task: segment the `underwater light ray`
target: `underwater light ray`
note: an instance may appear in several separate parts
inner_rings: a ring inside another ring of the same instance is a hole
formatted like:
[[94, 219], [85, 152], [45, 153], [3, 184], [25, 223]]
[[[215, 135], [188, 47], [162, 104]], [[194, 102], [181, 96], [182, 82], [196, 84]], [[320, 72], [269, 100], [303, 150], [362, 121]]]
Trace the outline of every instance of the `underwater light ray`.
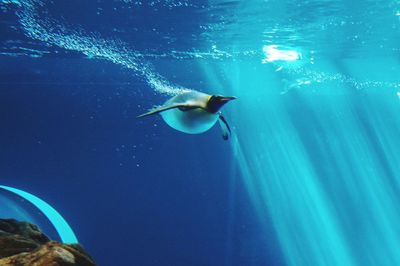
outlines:
[[[294, 265], [300, 261], [308, 262], [312, 265], [322, 264], [334, 257], [335, 252], [341, 259], [337, 263], [350, 260], [350, 256], [344, 246], [341, 231], [329, 211], [329, 204], [320, 190], [317, 180], [312, 170], [308, 170], [306, 161], [292, 156], [291, 154], [296, 151], [295, 147], [299, 146], [299, 153], [304, 153], [301, 143], [294, 134], [295, 130], [287, 130], [288, 124], [279, 119], [284, 110], [270, 109], [272, 106], [277, 107], [266, 94], [265, 90], [259, 89], [252, 94], [244, 94], [241, 88], [263, 84], [269, 79], [262, 75], [256, 75], [250, 65], [248, 70], [242, 66], [237, 68], [235, 64], [230, 68], [224, 67], [227, 76], [232, 77], [238, 82], [232, 86], [233, 93], [239, 96], [243, 105], [249, 104], [248, 110], [232, 114], [239, 121], [235, 121], [238, 128], [244, 128], [237, 137], [237, 144], [235, 141], [236, 160], [242, 173], [244, 184], [247, 188], [248, 194], [254, 205], [257, 212], [262, 215], [267, 207], [271, 215], [281, 247], [289, 264]], [[305, 243], [314, 243], [323, 242], [325, 231], [330, 231], [328, 245], [321, 246], [316, 244], [311, 244], [303, 248], [298, 247], [298, 241], [293, 241], [293, 235], [300, 235]], [[275, 142], [268, 142], [261, 132], [270, 126], [278, 131], [277, 135], [270, 136]], [[293, 179], [289, 182], [278, 166], [284, 164], [287, 174], [294, 177], [300, 176], [299, 180]], [[260, 103], [254, 103], [254, 93], [265, 100]], [[297, 233], [293, 232], [293, 224], [297, 220]], [[254, 114], [268, 114], [268, 119], [263, 118]], [[310, 227], [315, 229], [320, 234], [312, 234]], [[243, 113], [253, 113], [253, 116], [243, 116]], [[287, 140], [291, 142], [289, 150], [287, 146]], [[273, 152], [274, 156], [270, 156], [269, 152]], [[306, 185], [301, 184], [303, 179]], [[312, 196], [312, 201], [307, 199]], [[310, 253], [314, 254], [311, 258]]]
[[56, 230], [59, 235], [62, 242], [68, 244], [74, 244], [78, 243], [78, 240], [72, 229], [67, 222], [61, 215], [60, 213], [56, 211], [53, 207], [41, 199], [25, 191], [11, 187], [7, 186], [0, 185], [0, 188], [6, 190], [15, 194], [23, 198], [31, 203], [39, 209], [49, 220]]
[[[204, 71], [212, 85], [219, 86], [214, 73], [222, 70], [231, 87], [222, 93], [236, 94], [240, 99], [231, 114], [235, 119], [235, 127], [240, 130], [231, 144], [242, 180], [257, 213], [264, 216], [267, 211], [274, 227], [284, 259], [288, 265], [396, 265], [400, 263], [400, 214], [397, 210], [400, 204], [399, 189], [400, 179], [397, 174], [400, 170], [398, 149], [399, 145], [398, 130], [400, 123], [399, 117], [392, 115], [399, 111], [398, 99], [372, 96], [359, 98], [359, 93], [336, 94], [318, 93], [310, 94], [299, 91], [283, 95], [265, 89], [282, 86], [274, 73], [255, 68], [250, 64], [233, 62], [229, 63], [216, 63], [215, 71]], [[337, 70], [326, 61], [322, 78], [329, 82], [323, 82], [324, 90], [352, 90], [352, 86], [357, 80], [328, 74]], [[397, 83], [386, 83], [391, 90]], [[293, 71], [304, 73], [305, 69], [298, 69]], [[371, 84], [360, 84], [364, 89]]]

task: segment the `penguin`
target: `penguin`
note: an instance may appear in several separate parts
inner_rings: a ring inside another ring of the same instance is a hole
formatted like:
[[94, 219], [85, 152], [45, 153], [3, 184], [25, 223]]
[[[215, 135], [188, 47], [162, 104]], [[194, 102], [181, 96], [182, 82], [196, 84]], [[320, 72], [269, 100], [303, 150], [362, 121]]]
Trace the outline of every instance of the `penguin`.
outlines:
[[160, 114], [165, 122], [171, 127], [179, 131], [190, 134], [200, 134], [210, 129], [218, 120], [222, 131], [222, 138], [227, 141], [231, 132], [230, 127], [220, 111], [221, 107], [230, 101], [236, 99], [236, 97], [232, 96], [227, 97], [218, 95], [212, 95], [192, 90], [177, 95], [166, 101], [163, 105], [155, 107], [148, 112], [136, 117], [141, 118], [156, 114]]

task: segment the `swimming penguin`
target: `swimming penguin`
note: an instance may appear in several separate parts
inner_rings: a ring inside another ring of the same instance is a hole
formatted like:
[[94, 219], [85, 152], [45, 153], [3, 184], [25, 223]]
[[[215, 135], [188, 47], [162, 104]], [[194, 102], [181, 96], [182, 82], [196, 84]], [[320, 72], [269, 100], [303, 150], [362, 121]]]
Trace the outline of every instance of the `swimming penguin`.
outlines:
[[192, 90], [177, 95], [168, 100], [161, 106], [155, 107], [148, 112], [137, 117], [138, 118], [144, 117], [159, 113], [167, 124], [171, 127], [179, 131], [190, 134], [197, 134], [202, 133], [210, 129], [216, 122], [218, 120], [223, 132], [223, 139], [227, 140], [231, 132], [230, 128], [226, 120], [219, 111], [222, 106], [228, 102], [237, 98], [232, 96], [227, 97], [216, 95], [210, 95]]

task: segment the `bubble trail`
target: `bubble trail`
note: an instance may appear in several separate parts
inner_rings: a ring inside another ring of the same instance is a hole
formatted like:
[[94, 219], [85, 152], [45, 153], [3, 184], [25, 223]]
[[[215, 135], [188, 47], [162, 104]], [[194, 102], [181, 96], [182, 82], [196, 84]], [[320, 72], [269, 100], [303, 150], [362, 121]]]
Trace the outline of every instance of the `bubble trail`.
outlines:
[[23, 31], [27, 37], [68, 50], [79, 52], [91, 58], [97, 58], [109, 61], [127, 68], [133, 70], [135, 74], [144, 78], [150, 87], [159, 93], [169, 95], [176, 95], [191, 89], [189, 89], [170, 84], [167, 80], [152, 70], [151, 66], [140, 60], [141, 54], [133, 50], [129, 49], [129, 45], [119, 40], [108, 40], [94, 34], [86, 35], [83, 30], [72, 30], [61, 24], [48, 18], [46, 19], [40, 17], [37, 11], [37, 7], [43, 6], [45, 4], [39, 0], [14, 1], [4, 0], [2, 2], [8, 4], [15, 4], [20, 8], [17, 12]]

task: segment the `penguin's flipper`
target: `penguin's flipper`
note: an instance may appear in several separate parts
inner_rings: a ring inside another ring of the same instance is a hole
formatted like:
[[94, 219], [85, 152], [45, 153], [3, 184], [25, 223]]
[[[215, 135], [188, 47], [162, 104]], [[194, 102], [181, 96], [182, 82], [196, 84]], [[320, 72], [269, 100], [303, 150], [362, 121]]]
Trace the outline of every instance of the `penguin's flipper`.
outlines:
[[225, 118], [220, 113], [219, 119], [219, 123], [222, 130], [222, 136], [224, 140], [228, 140], [230, 135], [231, 135], [231, 130]]
[[137, 116], [137, 118], [140, 118], [152, 115], [165, 111], [176, 108], [178, 108], [182, 111], [186, 111], [191, 110], [197, 108], [203, 108], [200, 106], [184, 103], [178, 103], [180, 104], [175, 104], [167, 106], [161, 106], [153, 109], [148, 112], [141, 115]]

